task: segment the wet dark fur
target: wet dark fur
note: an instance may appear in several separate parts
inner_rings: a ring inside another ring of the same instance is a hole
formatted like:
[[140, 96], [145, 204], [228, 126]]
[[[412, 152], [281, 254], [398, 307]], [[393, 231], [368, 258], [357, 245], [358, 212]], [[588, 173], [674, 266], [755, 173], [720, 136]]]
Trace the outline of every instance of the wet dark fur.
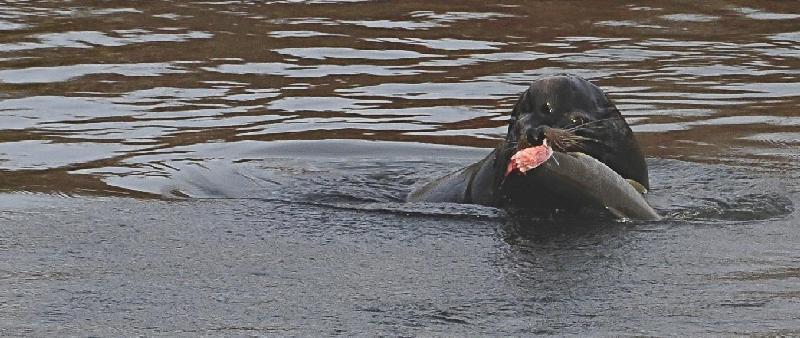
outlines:
[[[561, 75], [535, 81], [520, 97], [511, 114], [511, 120], [506, 138], [496, 149], [494, 162], [497, 172], [502, 172], [506, 167], [511, 156], [518, 150], [529, 146], [541, 144], [541, 139], [546, 138], [555, 151], [568, 152], [577, 151], [585, 153], [601, 161], [625, 178], [632, 179], [649, 189], [649, 181], [647, 167], [639, 146], [635, 139], [632, 131], [617, 108], [601, 89], [582, 78], [570, 75]], [[524, 176], [514, 175], [507, 177], [498, 174], [494, 179], [499, 188], [493, 204], [519, 203], [558, 207], [571, 202], [554, 200], [548, 197], [545, 201], [536, 197], [545, 195], [530, 192], [537, 187], [528, 187], [524, 181]]]
[[[638, 182], [645, 187], [649, 187], [647, 168], [640, 148], [631, 130], [616, 107], [601, 89], [582, 78], [571, 75], [558, 75], [537, 80], [522, 94], [512, 110], [506, 137], [489, 156], [459, 172], [446, 176], [419, 190], [424, 191], [435, 185], [436, 193], [418, 194], [417, 200], [481, 204], [495, 206], [519, 205], [540, 208], [567, 208], [574, 207], [570, 198], [556, 198], [526, 181], [524, 175], [511, 174], [506, 178], [505, 171], [511, 156], [518, 150], [540, 144], [545, 137], [555, 151], [566, 152], [579, 151], [596, 158], [624, 177]], [[452, 185], [452, 194], [447, 190]]]

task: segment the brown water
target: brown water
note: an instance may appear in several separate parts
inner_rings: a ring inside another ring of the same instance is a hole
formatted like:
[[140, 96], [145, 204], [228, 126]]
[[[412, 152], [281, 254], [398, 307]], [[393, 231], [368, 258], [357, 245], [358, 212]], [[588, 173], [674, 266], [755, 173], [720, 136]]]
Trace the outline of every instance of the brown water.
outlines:
[[[319, 1], [69, 1], [9, 2], [0, 4], [0, 290], [0, 333], [18, 335], [246, 334], [307, 335], [395, 335], [664, 334], [798, 333], [800, 280], [798, 168], [800, 137], [800, 6], [797, 1], [716, 1], [696, 2], [552, 1], [397, 2]], [[505, 133], [506, 115], [517, 96], [535, 78], [565, 72], [583, 76], [606, 90], [629, 121], [650, 160], [653, 204], [667, 218], [660, 223], [632, 224], [523, 220], [496, 209], [471, 206], [403, 204], [402, 196], [421, 180], [481, 158]]]

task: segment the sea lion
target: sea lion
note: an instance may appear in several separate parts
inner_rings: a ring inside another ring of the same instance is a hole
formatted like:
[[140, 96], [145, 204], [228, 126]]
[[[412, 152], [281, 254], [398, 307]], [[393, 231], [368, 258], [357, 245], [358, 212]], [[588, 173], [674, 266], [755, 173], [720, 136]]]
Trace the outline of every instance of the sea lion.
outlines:
[[[522, 93], [511, 112], [507, 135], [490, 154], [480, 161], [437, 179], [411, 192], [407, 197], [407, 201], [468, 203], [499, 207], [512, 206], [541, 210], [566, 210], [590, 207], [604, 207], [618, 217], [637, 219], [658, 219], [658, 215], [647, 204], [640, 194], [649, 189], [648, 171], [641, 149], [630, 128], [617, 108], [600, 88], [578, 76], [564, 74], [542, 78], [535, 81]], [[556, 153], [541, 169], [533, 169], [531, 173], [507, 173], [510, 159], [517, 151], [541, 144], [546, 138]], [[566, 163], [561, 167], [558, 162], [561, 157]]]

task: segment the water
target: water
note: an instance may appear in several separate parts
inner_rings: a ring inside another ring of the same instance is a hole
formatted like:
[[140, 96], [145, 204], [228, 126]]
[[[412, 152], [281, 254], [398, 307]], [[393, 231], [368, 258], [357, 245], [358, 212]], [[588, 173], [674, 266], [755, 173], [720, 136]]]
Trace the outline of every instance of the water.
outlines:
[[[481, 1], [465, 3], [321, 1], [65, 2], [11, 2], [0, 5], [0, 313], [2, 335], [529, 335], [800, 334], [800, 287], [798, 149], [800, 142], [800, 15], [795, 2], [630, 3]], [[537, 219], [525, 214], [477, 206], [402, 203], [413, 184], [482, 158], [505, 132], [506, 115], [519, 94], [534, 78], [564, 72], [581, 75], [605, 89], [627, 118], [649, 158], [652, 191], [648, 198], [666, 220], [652, 223], [623, 223], [585, 219]]]

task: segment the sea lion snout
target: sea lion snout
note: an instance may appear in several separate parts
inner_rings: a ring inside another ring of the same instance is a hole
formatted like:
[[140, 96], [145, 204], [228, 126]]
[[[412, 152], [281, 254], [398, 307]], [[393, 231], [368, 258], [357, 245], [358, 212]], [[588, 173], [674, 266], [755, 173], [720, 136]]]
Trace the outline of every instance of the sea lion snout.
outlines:
[[526, 137], [521, 137], [520, 147], [517, 147], [521, 149], [529, 147], [541, 145], [545, 137], [546, 129], [549, 126], [534, 126], [530, 127], [524, 128], [522, 134]]

